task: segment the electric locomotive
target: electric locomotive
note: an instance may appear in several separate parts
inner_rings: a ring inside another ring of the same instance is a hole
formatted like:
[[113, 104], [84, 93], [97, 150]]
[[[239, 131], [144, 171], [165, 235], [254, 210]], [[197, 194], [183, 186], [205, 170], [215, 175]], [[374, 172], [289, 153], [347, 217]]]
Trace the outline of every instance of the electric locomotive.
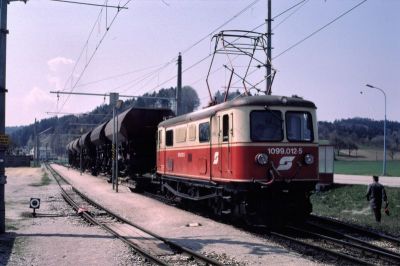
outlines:
[[163, 121], [158, 125], [157, 158], [157, 175], [161, 185], [160, 189], [165, 194], [176, 198], [206, 203], [218, 215], [230, 214], [231, 217], [243, 219], [253, 224], [276, 224], [283, 220], [306, 217], [311, 211], [309, 196], [318, 180], [318, 139], [316, 115], [316, 105], [299, 97], [266, 96], [245, 96], [198, 111]]

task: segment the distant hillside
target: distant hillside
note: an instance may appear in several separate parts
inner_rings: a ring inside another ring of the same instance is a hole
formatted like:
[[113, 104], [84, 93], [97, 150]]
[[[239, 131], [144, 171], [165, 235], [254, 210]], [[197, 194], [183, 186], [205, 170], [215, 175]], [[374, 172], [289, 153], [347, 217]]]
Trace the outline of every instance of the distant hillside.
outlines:
[[[336, 120], [333, 122], [328, 122], [320, 121], [318, 126], [319, 128], [319, 139], [328, 140], [331, 144], [335, 146], [337, 153], [341, 150], [346, 149], [348, 150], [349, 154], [353, 151], [362, 148], [380, 148], [383, 146], [384, 126], [384, 121], [380, 120], [380, 121], [364, 118], [353, 118], [349, 119]], [[387, 146], [390, 157], [394, 158], [395, 154], [400, 152], [400, 123], [393, 121], [387, 121], [387, 129], [386, 133], [387, 137]]]
[[[336, 151], [343, 150], [348, 150], [349, 154], [361, 148], [381, 148], [383, 144], [383, 121], [378, 121], [365, 118], [351, 118], [338, 120], [331, 122], [320, 121], [318, 125], [319, 129], [319, 139], [327, 141], [335, 146]], [[112, 108], [108, 105], [103, 105], [98, 107], [88, 114], [79, 116], [69, 115], [58, 118], [54, 117], [42, 120], [37, 123], [37, 133], [45, 132], [40, 135], [40, 140], [41, 146], [48, 146], [55, 154], [60, 155], [65, 154], [65, 147], [68, 142], [97, 125], [109, 120], [112, 114]], [[34, 124], [26, 126], [14, 127], [6, 128], [6, 133], [10, 135], [12, 143], [12, 148], [17, 147], [25, 147], [30, 150], [34, 145]], [[400, 122], [387, 121], [387, 145], [390, 156], [400, 152]], [[171, 108], [169, 100], [157, 100], [145, 98], [140, 98], [137, 100], [129, 100], [125, 101], [122, 111], [133, 106], [140, 107], [158, 107]], [[183, 94], [185, 104], [184, 109], [185, 113], [195, 110], [199, 105], [199, 99], [194, 89], [190, 87], [184, 87]], [[174, 87], [167, 89], [162, 89], [156, 93], [142, 95], [144, 96], [157, 97], [174, 97], [175, 93]], [[93, 126], [82, 126], [82, 124], [90, 124]]]
[[[54, 154], [59, 155], [65, 154], [65, 147], [71, 140], [90, 130], [94, 127], [111, 119], [112, 117], [112, 109], [110, 105], [106, 104], [96, 108], [91, 112], [80, 116], [70, 115], [63, 116], [59, 118], [53, 117], [39, 121], [36, 126], [37, 133], [39, 133], [39, 139], [41, 147], [49, 147]], [[122, 108], [119, 113], [131, 107], [147, 107], [172, 108], [170, 100], [165, 99], [149, 98], [152, 97], [160, 97], [175, 98], [175, 88], [163, 89], [157, 92], [143, 94], [144, 98], [140, 98], [129, 100], [125, 100]], [[5, 129], [11, 140], [10, 153], [16, 148], [26, 147], [29, 150], [35, 145], [35, 125], [31, 124], [26, 126], [12, 127], [8, 127]], [[192, 87], [186, 86], [182, 88], [182, 98], [184, 103], [182, 109], [185, 114], [194, 110], [198, 107], [200, 102], [196, 92]]]

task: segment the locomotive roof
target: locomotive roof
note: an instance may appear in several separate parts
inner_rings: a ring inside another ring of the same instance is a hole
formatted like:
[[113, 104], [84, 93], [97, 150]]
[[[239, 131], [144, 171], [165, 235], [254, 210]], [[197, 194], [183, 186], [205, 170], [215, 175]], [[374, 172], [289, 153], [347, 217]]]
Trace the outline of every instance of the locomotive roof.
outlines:
[[[265, 106], [269, 107], [278, 106], [303, 107], [311, 108], [316, 109], [315, 103], [305, 100], [299, 97], [274, 96], [270, 95], [258, 95], [256, 96], [249, 96], [239, 97], [233, 100], [216, 105], [194, 112], [183, 115], [161, 122], [159, 126], [163, 127], [185, 122], [192, 121], [208, 117], [214, 114], [219, 111], [225, 110], [233, 107], [250, 106]], [[282, 100], [286, 98], [286, 102]]]

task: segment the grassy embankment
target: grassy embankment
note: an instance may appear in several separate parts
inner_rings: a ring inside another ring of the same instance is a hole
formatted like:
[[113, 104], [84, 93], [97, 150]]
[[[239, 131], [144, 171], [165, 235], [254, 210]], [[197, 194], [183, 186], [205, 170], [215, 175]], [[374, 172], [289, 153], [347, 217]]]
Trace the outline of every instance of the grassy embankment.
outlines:
[[[373, 161], [355, 160], [349, 161], [351, 160], [338, 160], [334, 162], [334, 172], [340, 174], [368, 175], [372, 176], [373, 175], [382, 175], [382, 161]], [[387, 172], [388, 176], [400, 176], [400, 160], [388, 160], [387, 163]]]
[[341, 220], [346, 221], [389, 233], [400, 237], [400, 188], [390, 188], [386, 187], [386, 191], [388, 195], [389, 202], [390, 216], [386, 216], [382, 209], [382, 221], [379, 225], [375, 220], [365, 196], [367, 190], [367, 186], [361, 185], [354, 185], [342, 186], [336, 185], [328, 191], [315, 193], [311, 198], [313, 205], [313, 213], [318, 215], [338, 218]]
[[[390, 216], [386, 216], [382, 210], [382, 222], [379, 224], [375, 222], [374, 216], [365, 197], [367, 186], [363, 185], [335, 185], [328, 191], [315, 193], [311, 198], [313, 205], [313, 212], [318, 215], [331, 217], [368, 227], [381, 231], [385, 231], [395, 235], [400, 236], [400, 188], [390, 188], [386, 187], [389, 201]], [[382, 157], [380, 151], [371, 149], [363, 149], [359, 151], [357, 156], [349, 156], [345, 153], [341, 152], [334, 164], [334, 172], [340, 174], [368, 175], [369, 176], [382, 174]], [[400, 176], [400, 161], [397, 156], [394, 160], [387, 160], [387, 174], [390, 176]]]

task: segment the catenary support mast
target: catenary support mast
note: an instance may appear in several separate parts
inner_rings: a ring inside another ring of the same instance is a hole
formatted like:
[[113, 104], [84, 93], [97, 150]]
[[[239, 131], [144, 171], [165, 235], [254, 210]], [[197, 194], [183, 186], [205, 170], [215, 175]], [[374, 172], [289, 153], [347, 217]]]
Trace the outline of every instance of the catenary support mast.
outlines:
[[268, 0], [268, 8], [267, 29], [267, 59], [266, 66], [266, 94], [272, 94], [272, 77], [271, 73], [272, 65], [272, 27], [271, 29], [272, 17], [271, 10], [272, 6], [271, 1], [273, 0]]
[[[8, 0], [0, 0], [0, 52], [0, 136], [4, 137], [5, 133], [5, 96], [7, 91], [6, 88], [6, 38], [8, 33], [7, 26], [7, 8]], [[0, 234], [3, 234], [5, 231], [5, 186], [6, 182], [5, 169], [5, 154], [6, 146], [1, 144], [0, 151]]]

